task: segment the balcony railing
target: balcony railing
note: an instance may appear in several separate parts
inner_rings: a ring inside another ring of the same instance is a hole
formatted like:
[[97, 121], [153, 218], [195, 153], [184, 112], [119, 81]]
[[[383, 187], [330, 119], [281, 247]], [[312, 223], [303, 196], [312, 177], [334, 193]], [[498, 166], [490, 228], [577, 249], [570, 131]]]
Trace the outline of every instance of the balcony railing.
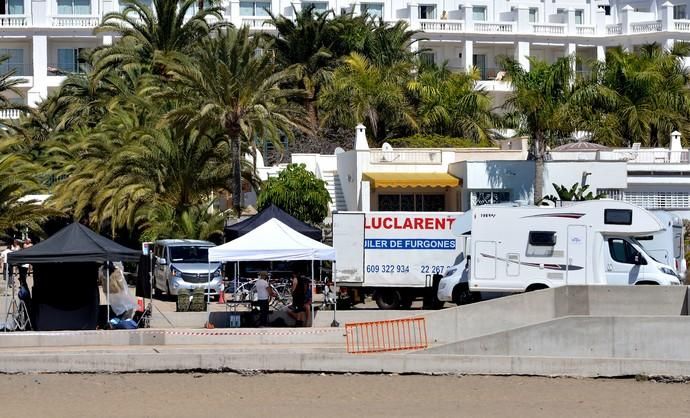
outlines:
[[5, 63], [2, 65], [0, 65], [0, 74], [5, 74], [11, 71], [14, 71], [13, 77], [29, 77], [33, 75], [33, 68], [31, 64], [11, 63]]
[[601, 159], [612, 160], [623, 160], [629, 163], [648, 164], [681, 163], [690, 163], [690, 158], [688, 150], [671, 151], [668, 149], [659, 148], [661, 149], [644, 149], [640, 150], [630, 149], [618, 149], [608, 152], [601, 152]]
[[651, 21], [647, 22], [637, 22], [631, 24], [631, 29], [632, 33], [645, 33], [652, 32], [661, 31], [662, 26], [661, 21]]
[[418, 164], [437, 165], [442, 163], [442, 154], [441, 150], [435, 149], [429, 149], [423, 150], [370, 150], [370, 163], [375, 164]]
[[606, 27], [606, 31], [608, 35], [615, 35], [622, 34], [622, 24], [615, 24], [611, 25], [607, 25]]
[[275, 26], [269, 23], [271, 17], [254, 17], [246, 16], [241, 18], [241, 25], [249, 27], [250, 29], [265, 30], [275, 30]]
[[474, 23], [474, 32], [489, 32], [506, 33], [510, 33], [514, 32], [514, 27], [513, 23], [487, 23], [481, 22], [483, 23]]
[[675, 20], [674, 23], [674, 29], [677, 31], [690, 31], [690, 20]]
[[2, 109], [4, 110], [0, 110], [0, 119], [4, 120], [13, 119], [19, 119], [22, 113], [21, 111], [14, 109]]
[[24, 15], [0, 15], [0, 27], [6, 28], [17, 27], [26, 27], [29, 23], [29, 19]]
[[428, 32], [462, 32], [464, 29], [464, 21], [460, 20], [420, 20], [420, 26], [421, 30]]
[[507, 81], [507, 75], [505, 71], [501, 68], [476, 67], [476, 71], [477, 71], [481, 81]]
[[54, 63], [48, 63], [47, 70], [47, 76], [66, 76], [72, 74], [83, 74], [87, 72], [88, 68], [87, 64], [83, 63], [76, 64], [72, 65], [62, 65]]
[[93, 28], [99, 25], [101, 19], [99, 16], [83, 15], [66, 15], [62, 16], [53, 16], [50, 18], [52, 27], [77, 28]]
[[576, 31], [577, 35], [587, 36], [590, 35], [595, 35], [595, 26], [593, 25], [576, 25]]
[[533, 28], [533, 32], [539, 34], [549, 34], [562, 35], [566, 33], [566, 25], [562, 24], [540, 24], [534, 23], [536, 24], [532, 24]]

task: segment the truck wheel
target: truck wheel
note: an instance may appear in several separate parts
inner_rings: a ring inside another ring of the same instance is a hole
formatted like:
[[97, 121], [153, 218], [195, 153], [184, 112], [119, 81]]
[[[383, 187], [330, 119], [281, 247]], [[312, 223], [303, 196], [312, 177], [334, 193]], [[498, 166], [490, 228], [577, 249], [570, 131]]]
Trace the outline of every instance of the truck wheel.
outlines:
[[455, 286], [452, 293], [452, 298], [453, 302], [458, 306], [468, 304], [474, 302], [474, 297], [472, 293], [469, 289], [469, 287], [466, 283], [462, 283]]
[[402, 294], [401, 296], [401, 300], [400, 304], [402, 309], [410, 309], [413, 303], [414, 299], [415, 298], [408, 294]]
[[379, 290], [375, 293], [375, 299], [377, 306], [381, 309], [386, 310], [399, 309], [401, 305], [401, 297], [400, 292], [394, 289], [385, 289]]

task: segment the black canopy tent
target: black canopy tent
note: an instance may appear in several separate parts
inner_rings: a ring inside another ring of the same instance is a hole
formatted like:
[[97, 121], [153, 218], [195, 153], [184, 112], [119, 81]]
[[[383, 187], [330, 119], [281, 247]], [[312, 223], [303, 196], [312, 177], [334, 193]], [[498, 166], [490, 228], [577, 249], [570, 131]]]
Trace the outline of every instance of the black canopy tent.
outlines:
[[139, 261], [140, 252], [123, 246], [96, 233], [87, 227], [78, 223], [72, 223], [59, 231], [49, 238], [29, 248], [8, 254], [8, 264], [16, 264], [63, 263], [63, 262], [80, 263], [88, 262], [101, 263], [108, 261]]
[[321, 230], [299, 220], [272, 204], [255, 215], [248, 219], [226, 227], [224, 231], [225, 235], [227, 241], [231, 241], [250, 232], [267, 221], [274, 218], [277, 219], [292, 229], [310, 238], [318, 241], [322, 241], [322, 234]]
[[[85, 226], [78, 223], [72, 223], [49, 238], [29, 248], [8, 254], [7, 259], [9, 265], [28, 264], [33, 264], [35, 280], [41, 277], [42, 285], [34, 284], [34, 288], [39, 290], [40, 296], [39, 300], [63, 298], [71, 303], [66, 304], [70, 308], [79, 305], [78, 297], [89, 298], [93, 293], [93, 288], [97, 292], [97, 288], [92, 285], [95, 281], [88, 280], [98, 269], [98, 264], [117, 261], [139, 262], [140, 252], [123, 246], [96, 233]], [[69, 277], [70, 281], [66, 283], [58, 283], [44, 279], [47, 275]], [[109, 269], [107, 275], [106, 292], [108, 307], [110, 304], [109, 279]], [[69, 287], [70, 284], [84, 285], [85, 289], [81, 289], [77, 286]]]

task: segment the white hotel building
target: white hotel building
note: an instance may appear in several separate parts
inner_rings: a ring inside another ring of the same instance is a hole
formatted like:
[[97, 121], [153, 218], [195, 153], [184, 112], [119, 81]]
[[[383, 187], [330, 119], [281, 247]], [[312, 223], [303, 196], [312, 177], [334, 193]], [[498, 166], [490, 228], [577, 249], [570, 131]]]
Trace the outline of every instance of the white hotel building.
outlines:
[[[513, 56], [527, 66], [526, 56], [533, 56], [549, 61], [572, 54], [587, 59], [604, 59], [606, 48], [620, 45], [629, 48], [654, 41], [670, 47], [675, 41], [690, 40], [690, 17], [687, 3], [624, 0], [423, 0], [419, 3], [396, 0], [349, 1], [343, 0], [302, 2], [294, 0], [248, 1], [222, 0], [224, 18], [237, 26], [247, 25], [256, 30], [271, 30], [265, 9], [288, 16], [305, 5], [313, 5], [320, 10], [353, 11], [381, 16], [386, 21], [406, 20], [412, 28], [425, 31], [419, 47], [430, 49], [422, 58], [438, 62], [447, 61], [451, 68], [461, 71], [474, 66], [480, 70], [483, 85], [500, 101], [511, 89], [496, 69], [498, 56]], [[333, 199], [333, 210], [364, 210], [403, 209], [424, 210], [432, 206], [448, 210], [466, 210], [476, 205], [506, 200], [532, 200], [533, 162], [525, 161], [525, 144], [515, 141], [492, 150], [369, 150], [364, 139], [361, 146], [332, 156], [293, 155], [293, 160], [304, 163], [327, 183]], [[11, 99], [34, 106], [61, 85], [67, 74], [81, 71], [78, 58], [82, 50], [117, 41], [106, 35], [94, 35], [93, 31], [106, 13], [120, 9], [119, 0], [0, 0], [0, 53], [11, 56], [0, 70], [14, 69], [17, 76], [26, 80], [21, 86], [23, 96]], [[546, 193], [552, 193], [551, 182], [568, 185], [580, 181], [615, 198], [630, 201], [647, 207], [675, 210], [690, 220], [690, 159], [678, 136], [669, 149], [577, 150], [577, 152], [554, 152], [545, 174]], [[17, 113], [5, 112], [0, 118], [17, 118]], [[281, 167], [266, 168], [268, 175]], [[413, 183], [401, 184], [405, 178]]]
[[[527, 66], [526, 56], [532, 56], [551, 61], [558, 57], [575, 54], [583, 59], [604, 59], [606, 48], [620, 45], [631, 48], [644, 43], [658, 42], [669, 47], [675, 40], [690, 40], [690, 13], [687, 3], [662, 3], [658, 0], [470, 0], [466, 1], [452, 0], [374, 0], [362, 1], [338, 0], [301, 2], [297, 0], [245, 1], [222, 0], [224, 18], [236, 25], [248, 25], [257, 30], [272, 30], [265, 23], [268, 17], [265, 9], [288, 16], [293, 15], [293, 10], [313, 4], [317, 10], [333, 9], [339, 12], [370, 13], [388, 21], [405, 20], [413, 29], [425, 31], [419, 47], [428, 48], [422, 59], [438, 62], [447, 61], [451, 68], [460, 71], [474, 66], [479, 69], [484, 87], [493, 92], [500, 102], [510, 88], [497, 69], [497, 56], [514, 56]], [[61, 85], [66, 74], [80, 71], [78, 63], [80, 51], [114, 41], [110, 36], [92, 34], [104, 14], [122, 8], [117, 0], [0, 0], [0, 52], [11, 57], [0, 71], [15, 69], [17, 75], [27, 80], [20, 86], [25, 97], [12, 99], [33, 106]], [[17, 118], [17, 113], [7, 112], [0, 117]]]

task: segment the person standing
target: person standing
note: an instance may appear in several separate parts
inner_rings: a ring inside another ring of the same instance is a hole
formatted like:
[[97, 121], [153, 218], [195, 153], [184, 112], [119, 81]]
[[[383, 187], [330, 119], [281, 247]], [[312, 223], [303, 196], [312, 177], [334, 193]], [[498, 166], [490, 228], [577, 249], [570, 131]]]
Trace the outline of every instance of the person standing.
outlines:
[[254, 287], [256, 288], [258, 302], [260, 313], [259, 326], [264, 327], [268, 325], [269, 305], [270, 298], [275, 295], [268, 281], [268, 276], [267, 272], [260, 272], [259, 277], [255, 283]]
[[8, 279], [8, 272], [7, 255], [12, 252], [12, 248], [8, 245], [0, 254], [2, 265], [3, 278], [6, 280]]
[[296, 326], [299, 327], [304, 326], [306, 321], [305, 308], [305, 292], [303, 279], [295, 272], [292, 273], [292, 285], [291, 289], [292, 299], [292, 305], [288, 313], [296, 322]]
[[[27, 277], [28, 277], [30, 266], [29, 264], [22, 264], [19, 268], [19, 281], [21, 286], [28, 289]], [[24, 241], [22, 249], [27, 249], [33, 246], [30, 238], [26, 238], [26, 240]]]

